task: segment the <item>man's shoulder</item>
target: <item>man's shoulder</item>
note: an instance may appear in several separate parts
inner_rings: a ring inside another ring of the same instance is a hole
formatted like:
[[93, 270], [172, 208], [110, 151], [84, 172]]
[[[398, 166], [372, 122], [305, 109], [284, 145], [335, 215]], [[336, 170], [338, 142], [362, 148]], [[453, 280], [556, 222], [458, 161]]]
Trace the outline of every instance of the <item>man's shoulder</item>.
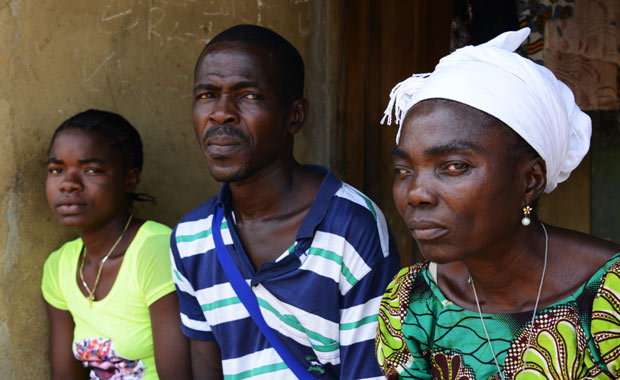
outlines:
[[186, 213], [178, 223], [176, 227], [184, 223], [188, 223], [197, 221], [205, 219], [210, 217], [214, 212], [217, 202], [217, 196], [214, 196], [207, 201], [203, 203]]
[[377, 205], [366, 195], [349, 184], [342, 182], [332, 197], [322, 220], [317, 229], [322, 233], [327, 233], [331, 236], [339, 236], [343, 238], [357, 250], [366, 259], [372, 261], [377, 253], [384, 254], [376, 256], [386, 257], [396, 249], [393, 244], [390, 230], [384, 215]]
[[356, 225], [365, 224], [376, 227], [378, 222], [380, 222], [384, 219], [382, 211], [379, 208], [369, 197], [354, 187], [342, 181], [341, 185], [332, 198], [330, 206], [327, 210], [326, 216], [336, 218], [341, 222], [347, 221]]

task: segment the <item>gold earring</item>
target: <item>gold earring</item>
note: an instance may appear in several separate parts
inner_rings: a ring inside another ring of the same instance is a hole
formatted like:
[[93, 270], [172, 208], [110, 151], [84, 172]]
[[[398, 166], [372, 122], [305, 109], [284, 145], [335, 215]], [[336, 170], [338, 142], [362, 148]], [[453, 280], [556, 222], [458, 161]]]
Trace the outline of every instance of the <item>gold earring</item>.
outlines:
[[527, 205], [523, 207], [523, 217], [521, 221], [522, 225], [525, 226], [529, 226], [531, 222], [531, 221], [529, 217], [532, 210], [532, 208], [528, 205]]

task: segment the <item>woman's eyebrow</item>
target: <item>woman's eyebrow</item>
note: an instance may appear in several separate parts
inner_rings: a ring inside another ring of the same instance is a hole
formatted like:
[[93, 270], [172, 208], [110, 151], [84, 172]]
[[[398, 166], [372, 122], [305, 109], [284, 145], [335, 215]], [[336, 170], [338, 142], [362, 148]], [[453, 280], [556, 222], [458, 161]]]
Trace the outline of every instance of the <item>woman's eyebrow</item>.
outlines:
[[78, 163], [83, 164], [95, 163], [104, 164], [105, 162], [105, 161], [99, 158], [86, 158], [78, 160]]
[[409, 157], [407, 153], [402, 149], [397, 146], [395, 146], [392, 152], [392, 157], [395, 158], [401, 158], [406, 159]]
[[52, 157], [47, 160], [47, 164], [55, 164], [60, 165], [64, 163], [65, 162], [55, 157]]
[[468, 143], [454, 142], [446, 144], [432, 147], [428, 148], [424, 151], [425, 155], [430, 156], [434, 156], [443, 155], [448, 153], [463, 152], [469, 152], [477, 150], [478, 146], [474, 144]]

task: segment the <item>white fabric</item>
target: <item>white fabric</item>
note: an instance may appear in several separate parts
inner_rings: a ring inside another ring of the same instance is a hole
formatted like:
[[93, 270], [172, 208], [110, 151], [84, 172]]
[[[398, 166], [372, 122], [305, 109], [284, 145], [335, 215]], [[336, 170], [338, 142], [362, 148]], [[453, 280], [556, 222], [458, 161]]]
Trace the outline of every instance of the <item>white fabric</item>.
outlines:
[[[576, 105], [572, 91], [556, 78], [550, 70], [514, 53], [530, 32], [529, 27], [517, 31], [504, 33], [484, 44], [464, 47], [441, 59], [434, 72], [429, 74], [417, 74], [396, 85], [390, 94], [391, 98], [382, 121], [391, 124], [393, 109], [397, 125], [401, 126], [407, 111], [415, 104], [425, 99], [440, 98], [458, 101], [494, 116], [509, 126], [534, 148], [545, 161], [547, 170], [547, 183], [545, 192], [550, 192], [556, 188], [557, 184], [567, 179], [571, 171], [577, 167], [589, 149], [591, 133], [591, 119]], [[399, 142], [400, 128], [395, 143]]]

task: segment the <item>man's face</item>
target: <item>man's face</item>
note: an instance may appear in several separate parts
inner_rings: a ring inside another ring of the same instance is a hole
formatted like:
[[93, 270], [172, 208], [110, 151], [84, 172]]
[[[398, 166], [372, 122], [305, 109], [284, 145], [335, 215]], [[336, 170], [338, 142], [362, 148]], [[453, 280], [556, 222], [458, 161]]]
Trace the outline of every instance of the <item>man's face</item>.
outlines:
[[292, 136], [287, 132], [287, 125], [290, 112], [289, 102], [285, 101], [283, 82], [278, 73], [279, 63], [264, 49], [240, 43], [232, 43], [222, 42], [209, 47], [199, 62], [195, 73], [194, 100], [192, 109], [194, 129], [212, 176], [219, 182], [231, 182], [243, 180], [274, 163], [280, 158], [289, 153]]

